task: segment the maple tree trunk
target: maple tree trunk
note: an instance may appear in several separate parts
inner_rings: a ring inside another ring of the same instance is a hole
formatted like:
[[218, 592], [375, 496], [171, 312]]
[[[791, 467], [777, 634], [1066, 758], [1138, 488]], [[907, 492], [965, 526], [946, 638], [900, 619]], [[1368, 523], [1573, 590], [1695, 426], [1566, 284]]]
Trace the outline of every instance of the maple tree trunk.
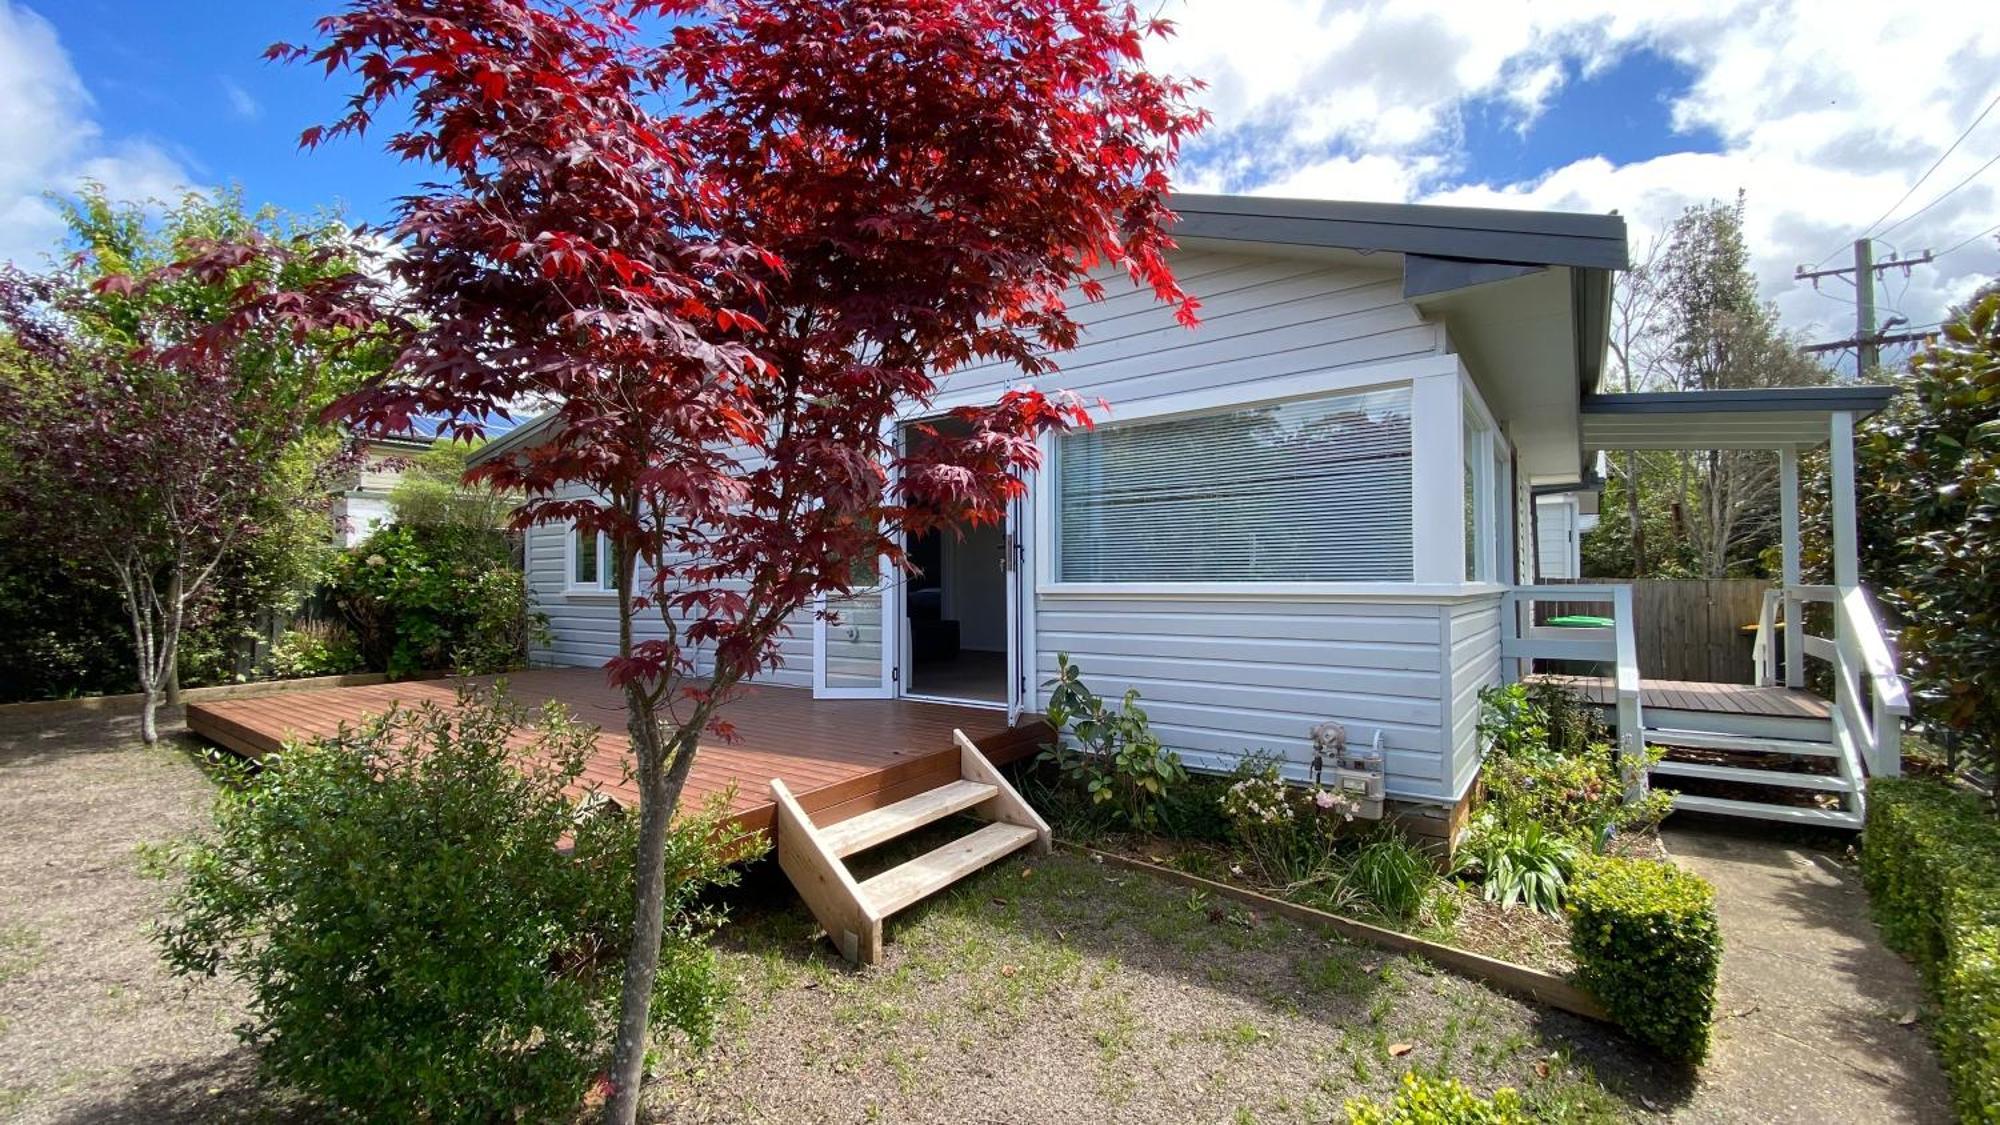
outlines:
[[[611, 1076], [612, 1089], [604, 1107], [607, 1125], [634, 1125], [641, 1095], [650, 1024], [650, 1007], [657, 974], [662, 937], [665, 883], [664, 856], [666, 837], [695, 755], [696, 743], [710, 710], [703, 706], [689, 722], [675, 729], [670, 742], [662, 746], [660, 726], [637, 685], [627, 687], [628, 727], [639, 762], [640, 816], [635, 885], [635, 911], [633, 937], [626, 956]], [[672, 750], [672, 766], [666, 766], [667, 751]]]

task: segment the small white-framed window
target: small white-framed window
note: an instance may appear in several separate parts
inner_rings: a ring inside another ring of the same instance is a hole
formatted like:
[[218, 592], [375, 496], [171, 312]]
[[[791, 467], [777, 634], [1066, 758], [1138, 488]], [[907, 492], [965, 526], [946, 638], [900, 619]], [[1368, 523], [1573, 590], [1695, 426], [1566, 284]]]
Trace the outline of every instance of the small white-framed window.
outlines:
[[1468, 398], [1463, 407], [1463, 448], [1462, 452], [1464, 541], [1464, 579], [1468, 582], [1488, 583], [1498, 581], [1499, 506], [1497, 502], [1500, 445], [1482, 410]]
[[616, 590], [616, 577], [608, 540], [602, 533], [576, 528], [571, 526], [566, 537], [566, 555], [567, 588], [572, 592], [611, 592]]
[[1104, 426], [1061, 436], [1055, 446], [1054, 577], [1064, 583], [1411, 581], [1413, 570], [1411, 391], [1408, 385], [1297, 399], [1214, 412]]

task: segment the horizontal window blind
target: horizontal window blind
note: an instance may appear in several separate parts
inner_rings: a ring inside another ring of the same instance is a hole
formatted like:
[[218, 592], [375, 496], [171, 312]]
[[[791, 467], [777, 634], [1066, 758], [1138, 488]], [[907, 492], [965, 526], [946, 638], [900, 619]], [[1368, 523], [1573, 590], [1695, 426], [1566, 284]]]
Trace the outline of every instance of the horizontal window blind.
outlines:
[[1067, 433], [1057, 446], [1057, 570], [1068, 582], [1227, 581], [1409, 581], [1412, 576], [1412, 540], [1410, 391], [1400, 388], [1270, 405], [1228, 413]]

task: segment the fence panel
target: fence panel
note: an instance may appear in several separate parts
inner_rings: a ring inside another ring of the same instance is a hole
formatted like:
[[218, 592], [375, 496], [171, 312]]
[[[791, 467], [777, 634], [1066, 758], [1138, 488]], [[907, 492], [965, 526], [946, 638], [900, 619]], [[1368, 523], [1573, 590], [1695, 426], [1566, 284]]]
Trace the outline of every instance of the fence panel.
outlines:
[[[1755, 638], [1742, 627], [1756, 622], [1768, 581], [1760, 579], [1666, 580], [1544, 579], [1544, 585], [1585, 584], [1634, 586], [1633, 617], [1639, 650], [1641, 675], [1645, 678], [1747, 684], [1756, 680], [1750, 652]], [[1537, 602], [1535, 623], [1570, 614], [1608, 616], [1608, 607], [1601, 603]]]

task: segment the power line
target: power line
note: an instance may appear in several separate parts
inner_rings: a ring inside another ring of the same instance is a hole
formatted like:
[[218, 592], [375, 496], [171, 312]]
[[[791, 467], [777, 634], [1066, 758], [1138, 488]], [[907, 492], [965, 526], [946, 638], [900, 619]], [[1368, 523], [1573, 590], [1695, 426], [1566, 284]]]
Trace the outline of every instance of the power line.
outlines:
[[2000, 95], [1996, 95], [1973, 121], [1914, 183], [1864, 231], [1864, 236], [1873, 231], [1912, 195], [1952, 154], [2000, 102]]
[[1980, 175], [2000, 161], [2000, 152], [1999, 152], [1963, 180], [1934, 199], [1928, 204], [1881, 231], [1884, 236], [1921, 215], [1970, 183]]
[[2000, 234], [2000, 225], [1996, 225], [1971, 236], [1938, 253], [1933, 257], [1942, 257], [1990, 235]]

